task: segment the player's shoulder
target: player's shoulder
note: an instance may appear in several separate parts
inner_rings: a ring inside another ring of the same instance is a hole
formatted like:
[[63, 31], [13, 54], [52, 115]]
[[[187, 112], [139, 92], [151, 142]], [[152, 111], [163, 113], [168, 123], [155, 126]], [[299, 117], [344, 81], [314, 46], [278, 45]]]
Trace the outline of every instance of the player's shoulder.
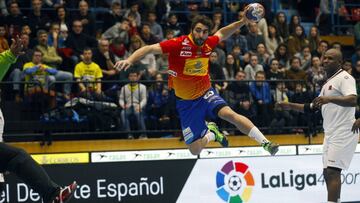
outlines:
[[355, 79], [352, 75], [347, 72], [347, 71], [344, 70], [342, 71], [341, 72], [338, 76], [339, 79], [344, 80], [355, 80]]

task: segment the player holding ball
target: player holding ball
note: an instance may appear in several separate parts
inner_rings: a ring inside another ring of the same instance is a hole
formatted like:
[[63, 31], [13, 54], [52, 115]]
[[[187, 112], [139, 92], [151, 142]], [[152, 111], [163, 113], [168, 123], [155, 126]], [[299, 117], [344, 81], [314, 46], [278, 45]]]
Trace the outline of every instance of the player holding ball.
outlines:
[[255, 22], [261, 19], [264, 15], [264, 10], [260, 4], [250, 4], [245, 9], [245, 17], [218, 30], [213, 36], [208, 36], [213, 26], [213, 22], [207, 16], [198, 16], [194, 17], [191, 27], [191, 33], [183, 36], [151, 45], [144, 46], [133, 53], [129, 58], [117, 62], [114, 67], [120, 70], [125, 70], [149, 53], [158, 54], [169, 54], [169, 87], [173, 88], [177, 98], [176, 107], [180, 117], [181, 126], [185, 142], [192, 154], [196, 155], [200, 154], [201, 150], [211, 141], [215, 141], [220, 143], [224, 147], [228, 147], [228, 139], [219, 130], [216, 124], [212, 122], [207, 123], [204, 119], [208, 117], [213, 118], [219, 117], [231, 123], [237, 127], [241, 132], [248, 135], [255, 140], [267, 151], [272, 155], [276, 154], [278, 150], [278, 145], [269, 141], [249, 119], [233, 111], [211, 86], [209, 72], [209, 56], [218, 43], [227, 39], [238, 29], [250, 22]]

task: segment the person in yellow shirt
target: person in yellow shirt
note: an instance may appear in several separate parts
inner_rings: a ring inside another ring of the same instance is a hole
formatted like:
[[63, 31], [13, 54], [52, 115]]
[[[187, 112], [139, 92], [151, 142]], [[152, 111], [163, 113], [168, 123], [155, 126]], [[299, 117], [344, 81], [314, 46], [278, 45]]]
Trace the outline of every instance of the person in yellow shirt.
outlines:
[[80, 92], [79, 96], [93, 100], [100, 100], [103, 96], [101, 83], [101, 79], [103, 76], [102, 71], [98, 64], [94, 63], [92, 60], [92, 50], [89, 48], [85, 48], [83, 51], [83, 60], [75, 66], [74, 76], [76, 79]]

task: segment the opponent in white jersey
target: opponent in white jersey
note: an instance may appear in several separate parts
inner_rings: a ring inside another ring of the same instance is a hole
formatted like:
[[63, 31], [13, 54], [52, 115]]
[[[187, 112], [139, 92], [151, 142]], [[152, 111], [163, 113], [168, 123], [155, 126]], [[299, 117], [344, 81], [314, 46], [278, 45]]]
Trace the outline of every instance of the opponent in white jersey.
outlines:
[[331, 49], [326, 51], [323, 58], [323, 65], [328, 77], [328, 78], [322, 88], [320, 95], [309, 104], [287, 103], [281, 102], [276, 105], [284, 110], [294, 110], [304, 112], [311, 112], [321, 109], [323, 120], [323, 126], [325, 134], [323, 148], [323, 172], [327, 187], [328, 195], [328, 203], [340, 201], [341, 181], [341, 170], [348, 169], [349, 166], [359, 140], [359, 135], [353, 128], [352, 130], [355, 119], [355, 109], [357, 96], [355, 79], [349, 74], [341, 69], [342, 57], [341, 52], [335, 49]]

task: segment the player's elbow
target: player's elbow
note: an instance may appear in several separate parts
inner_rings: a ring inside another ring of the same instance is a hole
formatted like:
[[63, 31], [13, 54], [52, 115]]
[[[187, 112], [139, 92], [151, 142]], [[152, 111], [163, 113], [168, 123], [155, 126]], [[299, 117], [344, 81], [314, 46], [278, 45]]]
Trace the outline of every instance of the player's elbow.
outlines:
[[355, 95], [351, 95], [350, 100], [349, 98], [349, 103], [351, 107], [356, 107], [357, 105], [357, 96]]

